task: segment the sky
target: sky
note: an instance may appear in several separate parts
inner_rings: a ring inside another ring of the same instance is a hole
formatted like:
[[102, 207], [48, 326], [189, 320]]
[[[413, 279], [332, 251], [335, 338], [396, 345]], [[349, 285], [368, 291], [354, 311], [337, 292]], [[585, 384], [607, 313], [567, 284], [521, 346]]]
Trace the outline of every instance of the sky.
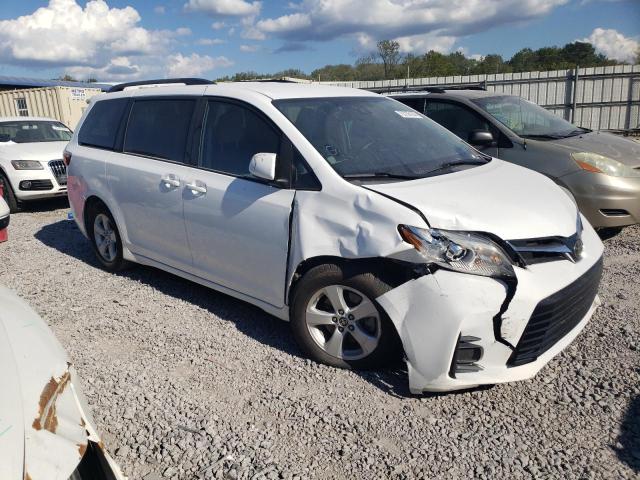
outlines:
[[0, 74], [52, 79], [67, 74], [79, 79], [95, 78], [101, 81], [119, 81], [186, 76], [215, 78], [241, 71], [273, 72], [289, 68], [298, 68], [308, 73], [327, 64], [352, 63], [361, 55], [374, 51], [376, 42], [382, 39], [396, 39], [404, 53], [422, 54], [431, 49], [445, 53], [459, 50], [467, 55], [480, 56], [496, 53], [508, 58], [521, 48], [560, 45], [577, 40], [591, 41], [601, 53], [621, 61], [633, 62], [640, 46], [640, 0], [294, 0], [290, 1], [250, 0], [93, 0], [89, 1], [71, 0], [0, 0]]

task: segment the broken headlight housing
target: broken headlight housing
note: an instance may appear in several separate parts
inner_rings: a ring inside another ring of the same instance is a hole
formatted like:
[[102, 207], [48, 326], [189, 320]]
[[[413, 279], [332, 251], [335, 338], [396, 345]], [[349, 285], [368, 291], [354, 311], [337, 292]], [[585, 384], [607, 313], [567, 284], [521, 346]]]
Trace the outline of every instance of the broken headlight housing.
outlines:
[[508, 255], [494, 242], [488, 238], [474, 233], [449, 231], [430, 228], [426, 229], [401, 224], [398, 228], [400, 234], [404, 241], [414, 246], [427, 263], [431, 263], [453, 271], [483, 276], [496, 277], [515, 277], [513, 265]]

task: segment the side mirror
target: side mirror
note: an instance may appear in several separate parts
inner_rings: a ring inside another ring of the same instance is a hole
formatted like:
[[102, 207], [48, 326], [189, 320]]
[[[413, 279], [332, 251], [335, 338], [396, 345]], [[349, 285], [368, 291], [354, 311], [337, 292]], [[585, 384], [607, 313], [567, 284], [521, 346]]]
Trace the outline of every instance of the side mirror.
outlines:
[[277, 155], [274, 153], [256, 153], [252, 158], [249, 167], [250, 174], [257, 178], [263, 179], [271, 181], [275, 180], [276, 174], [276, 167]]
[[471, 145], [480, 146], [487, 146], [493, 143], [494, 139], [492, 133], [488, 131], [482, 130], [475, 130], [469, 133], [468, 141]]

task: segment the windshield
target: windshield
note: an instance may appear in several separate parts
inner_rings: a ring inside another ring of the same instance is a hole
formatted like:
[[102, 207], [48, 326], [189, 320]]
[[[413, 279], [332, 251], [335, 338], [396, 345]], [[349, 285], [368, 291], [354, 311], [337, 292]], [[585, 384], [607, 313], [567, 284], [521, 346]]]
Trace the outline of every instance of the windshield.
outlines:
[[519, 136], [524, 137], [537, 137], [560, 138], [581, 134], [589, 130], [577, 127], [538, 105], [517, 96], [497, 96], [493, 97], [479, 98], [472, 101], [479, 106]]
[[60, 122], [44, 121], [12, 121], [10, 122], [0, 122], [0, 142], [30, 143], [39, 142], [46, 142], [69, 141], [72, 135], [70, 129]]
[[417, 178], [440, 173], [455, 165], [484, 164], [488, 159], [456, 136], [423, 115], [396, 101], [382, 97], [332, 97], [328, 98], [295, 99], [273, 101], [274, 105], [285, 115], [339, 174], [346, 178], [373, 177]]

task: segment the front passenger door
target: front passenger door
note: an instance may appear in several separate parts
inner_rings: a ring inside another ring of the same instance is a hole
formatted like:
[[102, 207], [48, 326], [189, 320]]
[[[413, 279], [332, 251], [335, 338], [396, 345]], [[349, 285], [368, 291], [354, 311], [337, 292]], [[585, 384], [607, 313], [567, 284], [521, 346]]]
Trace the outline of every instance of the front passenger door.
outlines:
[[249, 175], [249, 163], [255, 153], [279, 153], [281, 135], [261, 113], [239, 102], [210, 99], [206, 109], [198, 167], [193, 169], [190, 181], [185, 188], [184, 210], [187, 233], [192, 252], [195, 274], [210, 281], [279, 307], [284, 306], [284, 289], [287, 265], [290, 214], [295, 191], [253, 178]]

